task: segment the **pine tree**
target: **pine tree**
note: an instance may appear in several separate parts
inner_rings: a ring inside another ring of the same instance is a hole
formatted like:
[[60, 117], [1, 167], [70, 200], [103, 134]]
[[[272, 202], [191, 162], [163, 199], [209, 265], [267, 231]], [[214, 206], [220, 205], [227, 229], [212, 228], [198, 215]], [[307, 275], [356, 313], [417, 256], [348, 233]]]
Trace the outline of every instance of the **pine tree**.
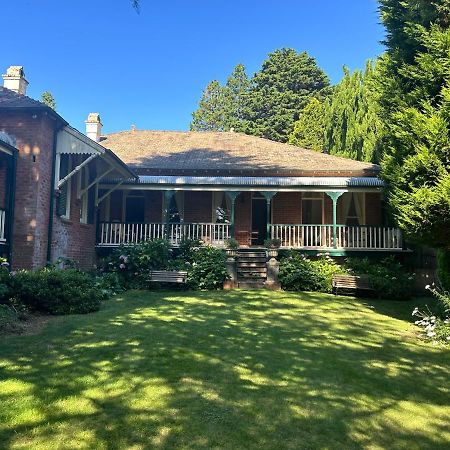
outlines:
[[301, 112], [308, 103], [312, 97], [319, 97], [325, 93], [329, 85], [329, 80], [323, 70], [319, 68], [315, 59], [309, 56], [306, 52], [298, 53], [293, 49], [281, 49], [269, 54], [268, 58], [264, 62], [260, 71], [256, 72], [252, 80], [252, 86], [246, 107], [245, 129], [247, 133], [286, 143], [289, 135], [293, 130], [295, 121], [299, 119]]
[[450, 248], [450, 53], [449, 6], [448, 1], [442, 0], [429, 1], [407, 0], [400, 2], [392, 0], [381, 0], [382, 19], [387, 29], [387, 51], [381, 61], [377, 83], [380, 94], [381, 116], [385, 127], [383, 175], [388, 183], [388, 200], [395, 219], [409, 238], [435, 247]]
[[42, 93], [41, 97], [41, 101], [48, 106], [54, 110], [56, 110], [56, 102], [53, 96], [50, 91], [46, 91]]
[[217, 80], [212, 80], [208, 85], [204, 91], [197, 110], [192, 114], [193, 118], [190, 125], [190, 129], [193, 131], [223, 131], [226, 129], [226, 125], [225, 116], [226, 118], [225, 94], [224, 89]]

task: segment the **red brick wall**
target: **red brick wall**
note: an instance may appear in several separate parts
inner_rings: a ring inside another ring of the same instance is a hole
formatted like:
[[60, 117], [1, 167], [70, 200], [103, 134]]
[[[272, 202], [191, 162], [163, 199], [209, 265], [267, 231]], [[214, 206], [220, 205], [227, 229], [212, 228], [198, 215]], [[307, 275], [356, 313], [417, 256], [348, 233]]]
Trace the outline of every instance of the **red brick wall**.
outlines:
[[235, 199], [235, 237], [241, 245], [250, 245], [251, 239], [252, 218], [251, 213], [251, 200], [252, 196], [251, 192], [243, 192]]
[[300, 224], [302, 219], [301, 206], [301, 192], [279, 192], [272, 198], [272, 220], [274, 224]]
[[163, 191], [145, 191], [145, 218], [146, 222], [153, 223], [161, 223], [163, 219], [163, 213], [162, 209], [163, 205]]
[[77, 199], [77, 174], [72, 178], [71, 189], [70, 219], [63, 219], [55, 214], [53, 222], [52, 247], [52, 261], [56, 261], [59, 258], [67, 258], [76, 261], [81, 268], [88, 269], [92, 267], [95, 262], [96, 256], [95, 248], [96, 240], [96, 225], [80, 223], [80, 215], [81, 199]]
[[17, 162], [17, 172], [14, 227], [13, 234], [13, 268], [36, 268], [45, 265], [46, 261], [48, 229], [52, 166], [53, 156], [54, 122], [45, 113], [6, 112], [8, 113], [0, 113], [0, 130], [16, 138], [16, 146], [19, 151]]
[[379, 226], [383, 224], [382, 215], [382, 201], [380, 193], [365, 193], [365, 205], [366, 225]]
[[210, 223], [212, 220], [212, 192], [204, 192], [186, 191], [184, 197], [184, 222], [190, 223], [194, 223], [198, 222], [203, 223]]

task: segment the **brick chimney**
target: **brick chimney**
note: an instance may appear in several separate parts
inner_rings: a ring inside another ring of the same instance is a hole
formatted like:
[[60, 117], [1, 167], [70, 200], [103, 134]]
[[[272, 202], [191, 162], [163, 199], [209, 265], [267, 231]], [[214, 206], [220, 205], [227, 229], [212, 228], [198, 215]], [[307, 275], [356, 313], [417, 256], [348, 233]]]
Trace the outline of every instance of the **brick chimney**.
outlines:
[[22, 95], [26, 95], [26, 90], [29, 82], [25, 78], [25, 74], [22, 66], [10, 66], [7, 70], [6, 74], [2, 75], [4, 82], [4, 87]]
[[101, 135], [102, 125], [99, 113], [89, 113], [87, 120], [85, 121], [86, 125], [86, 134], [88, 137], [96, 142], [99, 142], [100, 140]]

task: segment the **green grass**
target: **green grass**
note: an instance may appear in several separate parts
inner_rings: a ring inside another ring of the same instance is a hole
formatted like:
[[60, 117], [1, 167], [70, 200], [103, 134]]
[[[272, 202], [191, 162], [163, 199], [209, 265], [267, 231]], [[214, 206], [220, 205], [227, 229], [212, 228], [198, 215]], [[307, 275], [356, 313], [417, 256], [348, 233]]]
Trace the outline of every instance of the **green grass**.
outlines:
[[2, 337], [0, 344], [0, 448], [29, 449], [253, 449], [450, 449], [450, 350], [418, 341], [410, 314], [417, 302], [387, 302], [337, 297], [331, 295], [258, 291], [229, 291], [210, 293], [174, 292], [130, 292], [106, 303], [100, 312], [84, 316], [55, 317], [39, 335]]

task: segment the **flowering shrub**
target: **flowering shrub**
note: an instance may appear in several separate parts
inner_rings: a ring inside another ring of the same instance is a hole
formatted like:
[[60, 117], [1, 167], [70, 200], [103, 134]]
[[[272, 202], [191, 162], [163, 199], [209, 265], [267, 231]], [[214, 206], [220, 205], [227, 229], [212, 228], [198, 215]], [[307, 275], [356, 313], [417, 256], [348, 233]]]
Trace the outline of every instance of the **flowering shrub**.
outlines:
[[375, 263], [367, 258], [351, 258], [347, 260], [346, 264], [348, 272], [358, 275], [367, 275], [371, 281], [373, 287], [378, 297], [381, 298], [397, 300], [405, 300], [412, 297], [414, 286], [413, 282], [414, 278], [413, 274], [407, 273], [399, 262], [395, 261], [394, 257], [389, 257]]
[[282, 258], [280, 262], [279, 281], [283, 289], [291, 291], [303, 291], [332, 292], [332, 278], [335, 273], [343, 273], [343, 269], [327, 254], [321, 254], [317, 260], [313, 260], [295, 251], [291, 251], [287, 256]]
[[226, 266], [226, 256], [223, 250], [209, 246], [204, 246], [195, 248], [192, 255], [192, 264], [188, 271], [188, 284], [191, 288], [198, 289], [214, 290], [222, 288], [224, 282], [228, 276]]
[[442, 290], [433, 285], [429, 286], [425, 287], [432, 293], [436, 300], [435, 310], [433, 313], [427, 306], [427, 311], [421, 311], [416, 307], [411, 315], [419, 318], [414, 323], [422, 328], [422, 334], [425, 338], [446, 343], [450, 343], [450, 297], [449, 293]]

